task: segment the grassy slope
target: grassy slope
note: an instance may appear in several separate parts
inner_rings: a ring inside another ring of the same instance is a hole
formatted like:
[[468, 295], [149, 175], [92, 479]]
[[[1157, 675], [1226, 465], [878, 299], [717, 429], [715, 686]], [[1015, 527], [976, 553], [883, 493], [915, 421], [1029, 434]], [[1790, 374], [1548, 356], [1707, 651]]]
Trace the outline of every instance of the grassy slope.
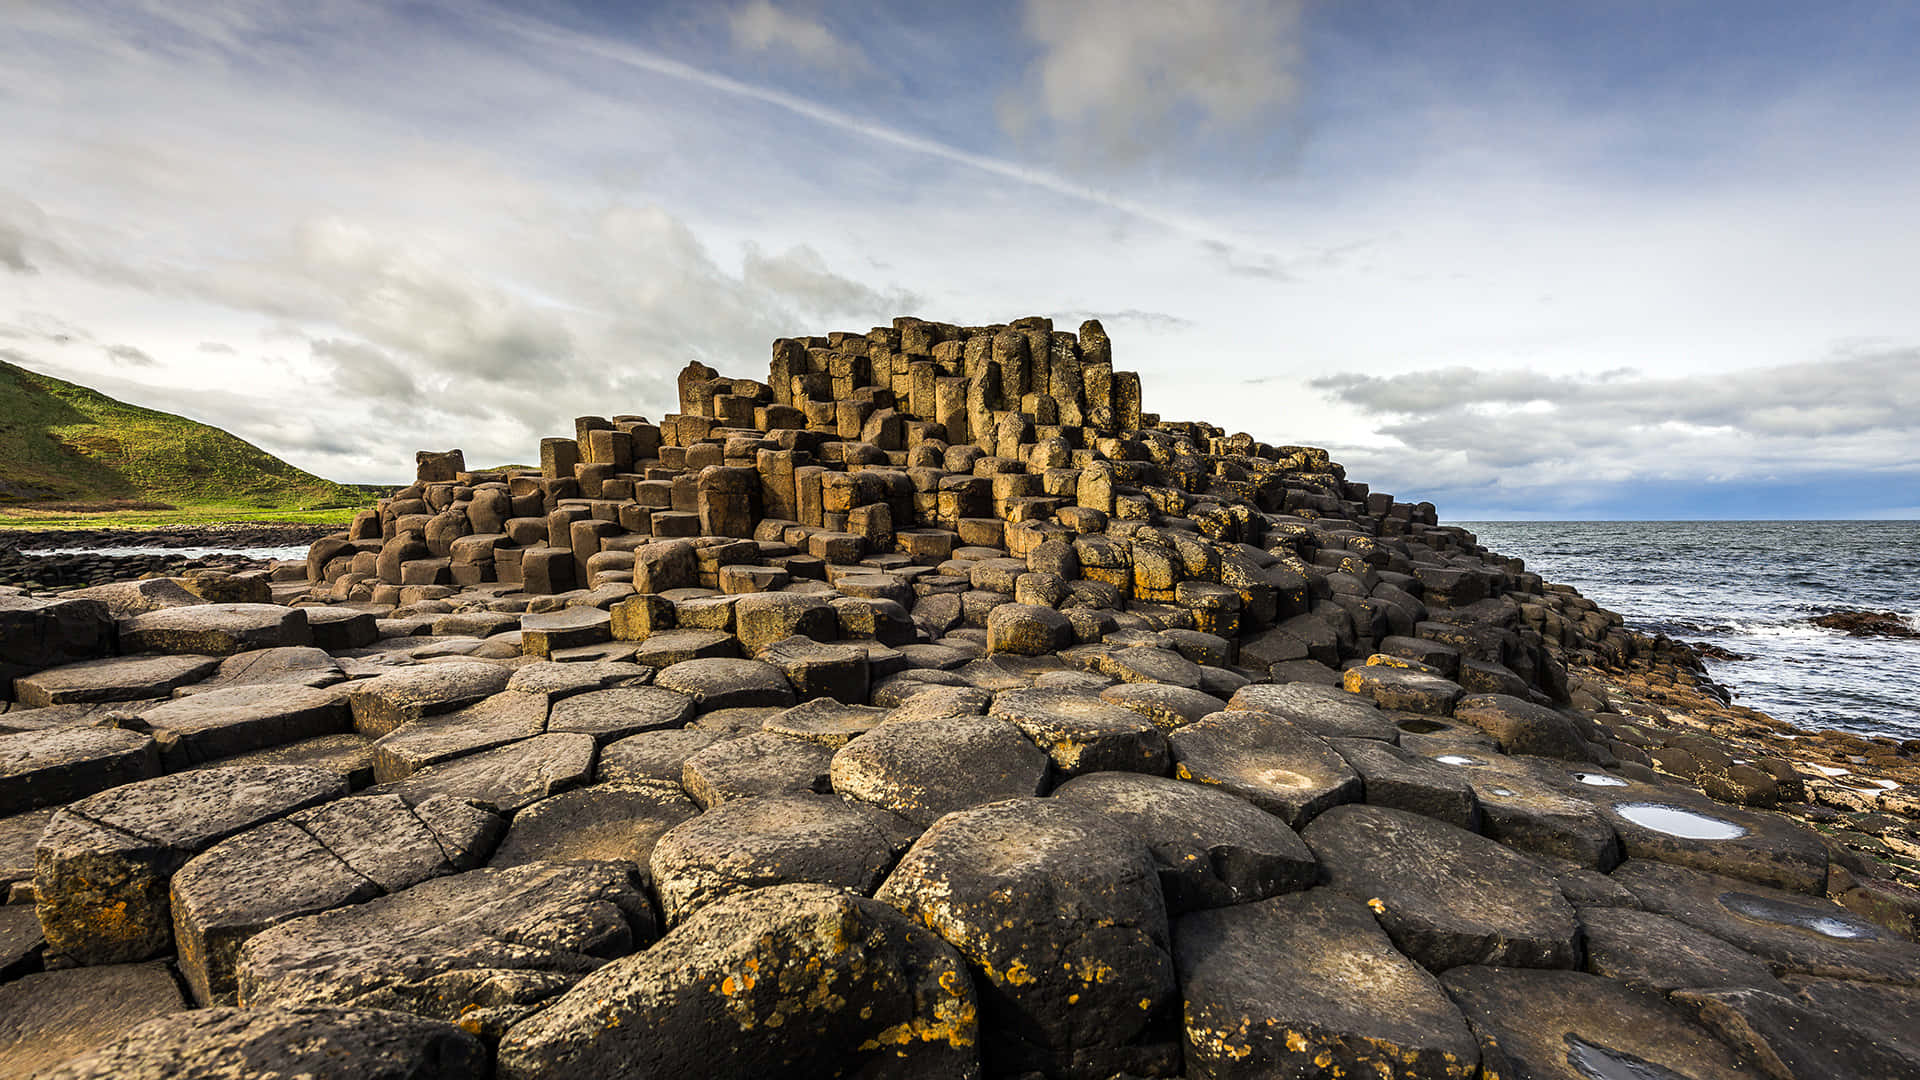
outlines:
[[161, 519], [175, 516], [233, 518], [268, 511], [297, 511], [367, 505], [370, 492], [313, 476], [224, 431], [179, 416], [126, 404], [84, 387], [0, 362], [0, 509], [13, 521], [67, 514], [53, 506], [34, 507], [34, 503], [145, 503], [133, 509], [143, 517]]

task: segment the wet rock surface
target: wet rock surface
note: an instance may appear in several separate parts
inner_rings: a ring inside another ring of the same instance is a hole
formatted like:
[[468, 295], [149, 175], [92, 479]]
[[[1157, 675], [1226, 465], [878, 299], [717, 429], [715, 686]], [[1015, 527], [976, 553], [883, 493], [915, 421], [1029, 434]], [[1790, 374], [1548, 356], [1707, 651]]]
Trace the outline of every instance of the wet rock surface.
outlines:
[[1792, 729], [1731, 703], [1684, 644], [1648, 637], [1411, 503], [1351, 482], [1326, 453], [1152, 415], [1095, 321], [1073, 334], [1039, 318], [980, 328], [904, 319], [872, 331], [780, 340], [762, 383], [688, 366], [676, 413], [587, 418], [541, 447], [541, 468], [470, 473], [456, 454], [424, 453], [418, 480], [312, 544], [302, 562], [0, 598], [0, 990], [36, 1068], [77, 1054], [62, 1075], [945, 1076], [1535, 1075], [1598, 1078], [1900, 1076], [1920, 1011], [1920, 745]]

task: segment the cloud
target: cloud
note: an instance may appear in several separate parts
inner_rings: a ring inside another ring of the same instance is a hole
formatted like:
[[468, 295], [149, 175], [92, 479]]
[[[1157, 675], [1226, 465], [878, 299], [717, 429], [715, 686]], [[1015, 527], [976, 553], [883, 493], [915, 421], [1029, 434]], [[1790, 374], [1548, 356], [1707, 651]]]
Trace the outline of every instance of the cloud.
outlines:
[[119, 365], [141, 367], [157, 367], [157, 361], [145, 351], [130, 345], [116, 344], [107, 346], [103, 350], [109, 359]]
[[812, 67], [840, 71], [858, 70], [869, 63], [865, 53], [855, 44], [837, 36], [818, 20], [777, 6], [769, 0], [750, 0], [728, 14], [727, 18], [733, 44], [736, 49], [752, 53], [774, 53]]
[[1154, 156], [1192, 126], [1210, 134], [1265, 133], [1297, 94], [1303, 0], [1027, 0], [1021, 26], [1039, 49], [1023, 91], [1002, 98], [1002, 122], [1016, 135], [1051, 135], [1065, 140], [1081, 157], [1126, 162]]
[[1069, 326], [1077, 327], [1079, 323], [1088, 320], [1098, 320], [1109, 330], [1116, 326], [1133, 326], [1154, 331], [1178, 331], [1188, 329], [1196, 325], [1192, 320], [1163, 312], [1133, 309], [1110, 311], [1079, 311], [1065, 312], [1055, 316], [1056, 325], [1063, 329]]
[[873, 320], [884, 320], [922, 305], [922, 298], [902, 290], [883, 292], [832, 272], [819, 252], [806, 245], [798, 245], [779, 255], [765, 255], [756, 244], [748, 243], [743, 265], [743, 281], [750, 287], [766, 290], [789, 302], [798, 311], [813, 316], [858, 315]]
[[1763, 483], [1781, 484], [1844, 472], [1916, 479], [1911, 449], [1920, 433], [1920, 348], [1855, 348], [1822, 361], [1674, 377], [1658, 377], [1623, 368], [1587, 375], [1550, 375], [1527, 370], [1488, 370], [1459, 366], [1384, 376], [1344, 374], [1312, 379], [1308, 385], [1376, 420], [1376, 433], [1391, 442], [1343, 451], [1351, 469], [1358, 463], [1388, 483], [1453, 493], [1482, 507], [1577, 506], [1640, 488]]
[[212, 341], [203, 341], [197, 347], [197, 351], [204, 354], [227, 355], [232, 355], [237, 352], [232, 346], [224, 343]]

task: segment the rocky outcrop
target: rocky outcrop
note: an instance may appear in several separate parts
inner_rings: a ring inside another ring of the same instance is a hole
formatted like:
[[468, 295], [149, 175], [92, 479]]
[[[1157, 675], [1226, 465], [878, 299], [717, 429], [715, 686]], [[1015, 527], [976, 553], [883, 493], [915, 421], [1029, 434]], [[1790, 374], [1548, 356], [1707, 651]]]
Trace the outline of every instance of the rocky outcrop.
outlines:
[[472, 473], [458, 453], [423, 453], [417, 479], [261, 579], [114, 585], [77, 598], [0, 596], [0, 887], [0, 994], [56, 1075], [773, 1076], [1754, 1075], [1886, 1075], [1920, 1006], [1920, 895], [1902, 883], [1919, 851], [1916, 749], [1887, 740], [1797, 733], [1729, 704], [1684, 645], [1645, 636], [1414, 504], [1354, 483], [1325, 453], [1148, 414], [1097, 322], [1068, 333], [1039, 318], [974, 328], [904, 318], [888, 328], [777, 341], [764, 382], [688, 367], [675, 413], [579, 418], [570, 437], [544, 440], [538, 469]]

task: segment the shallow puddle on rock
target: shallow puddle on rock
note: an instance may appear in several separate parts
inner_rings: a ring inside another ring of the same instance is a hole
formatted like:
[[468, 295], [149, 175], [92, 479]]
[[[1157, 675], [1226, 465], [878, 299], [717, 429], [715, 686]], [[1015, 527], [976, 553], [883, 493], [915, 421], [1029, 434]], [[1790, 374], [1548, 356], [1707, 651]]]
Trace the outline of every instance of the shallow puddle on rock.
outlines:
[[1453, 754], [1437, 755], [1434, 760], [1450, 765], [1461, 766], [1483, 766], [1487, 763], [1480, 759], [1463, 755]]
[[1727, 840], [1745, 835], [1748, 830], [1744, 827], [1722, 819], [1678, 807], [1654, 803], [1620, 803], [1613, 808], [1622, 817], [1635, 824], [1665, 834], [1688, 839], [1707, 840]]
[[1574, 776], [1580, 783], [1592, 786], [1603, 787], [1621, 787], [1628, 786], [1628, 782], [1623, 779], [1605, 774], [1586, 772], [1575, 772]]
[[1604, 1047], [1569, 1033], [1563, 1037], [1567, 1047], [1567, 1063], [1575, 1071], [1589, 1080], [1688, 1080], [1685, 1076], [1629, 1053]]
[[1516, 797], [1517, 793], [1509, 789], [1498, 787], [1490, 789], [1492, 794], [1502, 797]]
[[1722, 906], [1735, 913], [1759, 920], [1806, 929], [1830, 938], [1841, 940], [1862, 940], [1879, 938], [1879, 932], [1870, 925], [1838, 913], [1828, 913], [1800, 905], [1786, 903], [1744, 893], [1726, 893], [1719, 898]]
[[1408, 720], [1400, 722], [1397, 726], [1400, 730], [1414, 734], [1428, 734], [1449, 729], [1449, 725], [1433, 721], [1423, 720]]

